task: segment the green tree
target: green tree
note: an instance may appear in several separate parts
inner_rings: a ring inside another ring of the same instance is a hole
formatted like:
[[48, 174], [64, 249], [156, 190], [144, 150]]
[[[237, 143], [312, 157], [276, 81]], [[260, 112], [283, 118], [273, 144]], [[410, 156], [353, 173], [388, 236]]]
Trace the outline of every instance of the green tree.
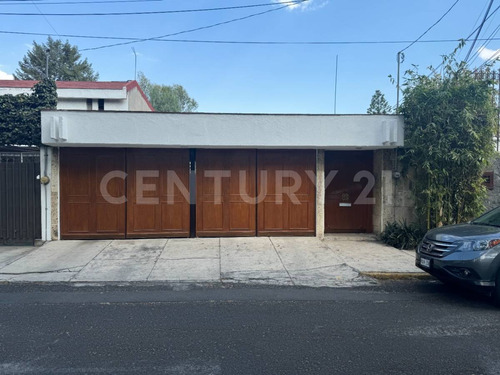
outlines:
[[40, 127], [41, 121], [41, 109], [55, 109], [57, 105], [57, 94], [55, 82], [50, 80], [42, 80], [35, 85], [31, 94], [9, 95], [4, 95], [0, 96], [0, 145], [14, 145], [37, 146], [41, 144], [41, 131]]
[[389, 114], [393, 111], [391, 107], [385, 98], [384, 94], [379, 90], [376, 90], [373, 96], [372, 96], [370, 105], [366, 112], [369, 114]]
[[91, 64], [87, 59], [83, 59], [77, 47], [71, 45], [68, 41], [54, 40], [49, 36], [46, 43], [37, 44], [34, 40], [33, 47], [27, 53], [19, 63], [19, 67], [14, 74], [15, 79], [24, 80], [41, 80], [46, 78], [46, 59], [48, 53], [49, 61], [48, 70], [50, 79], [62, 81], [96, 81], [99, 76], [93, 69]]
[[484, 209], [483, 202], [486, 192], [483, 185], [482, 174], [494, 151], [493, 137], [498, 119], [494, 101], [495, 91], [491, 82], [476, 79], [465, 63], [456, 61], [455, 53], [445, 57], [443, 74], [425, 75], [413, 70], [408, 71], [405, 76], [404, 102], [400, 109], [405, 121], [405, 152], [403, 158], [406, 168], [412, 168], [414, 172], [414, 188], [417, 211], [428, 229], [433, 227], [463, 222], [477, 215]]
[[196, 110], [198, 106], [197, 102], [189, 96], [185, 89], [180, 85], [175, 84], [170, 86], [168, 85], [161, 85], [152, 83], [142, 72], [138, 72], [138, 83], [155, 110], [159, 112], [192, 112]]

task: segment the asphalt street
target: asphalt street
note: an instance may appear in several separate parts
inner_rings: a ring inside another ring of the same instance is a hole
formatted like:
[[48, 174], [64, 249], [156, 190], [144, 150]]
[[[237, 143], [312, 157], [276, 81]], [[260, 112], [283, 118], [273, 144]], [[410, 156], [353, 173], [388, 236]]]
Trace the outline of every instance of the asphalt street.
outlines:
[[435, 281], [415, 281], [383, 282], [378, 285], [349, 288], [246, 287], [174, 286], [126, 286], [46, 285], [35, 284], [15, 285], [0, 285], [0, 374], [7, 374], [256, 374], [500, 374], [500, 310], [491, 305], [486, 297], [452, 288]]

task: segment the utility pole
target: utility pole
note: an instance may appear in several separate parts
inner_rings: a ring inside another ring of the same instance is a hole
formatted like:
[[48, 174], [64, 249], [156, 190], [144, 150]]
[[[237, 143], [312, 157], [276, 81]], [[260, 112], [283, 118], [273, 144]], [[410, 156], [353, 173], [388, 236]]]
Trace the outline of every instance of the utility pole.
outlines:
[[134, 80], [137, 80], [137, 56], [136, 51], [134, 47], [132, 47], [132, 51], [133, 51], [135, 57], [134, 74]]
[[338, 69], [338, 55], [336, 55], [336, 59], [335, 74], [334, 94], [334, 114], [336, 114], [337, 96], [337, 87]]
[[49, 57], [50, 49], [46, 49], [46, 71], [45, 69], [46, 78], [49, 79]]
[[396, 83], [397, 89], [397, 96], [396, 113], [399, 113], [400, 92], [400, 72], [401, 56], [401, 52], [400, 50], [397, 54], [397, 85]]
[[498, 111], [498, 116], [497, 133], [496, 146], [496, 150], [497, 152], [500, 151], [500, 68], [499, 68], [497, 77], [498, 79], [498, 101], [497, 105]]

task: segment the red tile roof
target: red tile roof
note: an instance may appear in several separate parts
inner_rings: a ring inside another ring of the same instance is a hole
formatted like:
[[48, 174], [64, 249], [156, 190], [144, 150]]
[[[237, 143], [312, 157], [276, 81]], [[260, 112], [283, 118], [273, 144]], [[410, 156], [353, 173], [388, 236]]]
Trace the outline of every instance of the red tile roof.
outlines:
[[[57, 88], [62, 89], [101, 89], [120, 90], [128, 86], [135, 81], [117, 81], [103, 82], [81, 81], [56, 81]], [[19, 88], [31, 88], [39, 81], [31, 80], [0, 80], [0, 87]]]

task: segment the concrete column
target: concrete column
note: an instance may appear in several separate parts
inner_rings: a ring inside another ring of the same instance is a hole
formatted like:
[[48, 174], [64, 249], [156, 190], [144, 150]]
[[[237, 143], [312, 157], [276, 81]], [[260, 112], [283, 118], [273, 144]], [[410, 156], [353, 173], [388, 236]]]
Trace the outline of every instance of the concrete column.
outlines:
[[379, 233], [383, 230], [384, 224], [383, 200], [384, 194], [384, 187], [382, 182], [383, 178], [384, 160], [384, 150], [374, 150], [374, 160], [373, 169], [375, 178], [375, 182], [374, 193], [375, 203], [373, 209], [373, 229], [374, 233]]
[[317, 150], [316, 155], [316, 235], [320, 240], [324, 239], [325, 227], [324, 221], [325, 197], [325, 154], [324, 150]]
[[59, 199], [60, 195], [59, 172], [59, 148], [53, 148], [49, 149], [52, 151], [51, 165], [50, 163], [51, 175], [50, 191], [51, 199], [51, 239], [56, 240], [60, 239], [60, 225], [59, 221], [60, 215], [60, 208]]
[[[51, 171], [52, 153], [50, 147], [42, 146], [40, 149], [40, 171], [41, 193], [41, 209], [42, 241], [47, 241], [51, 240], [51, 183], [52, 185], [51, 176]], [[46, 177], [49, 179], [49, 183], [43, 183]]]

